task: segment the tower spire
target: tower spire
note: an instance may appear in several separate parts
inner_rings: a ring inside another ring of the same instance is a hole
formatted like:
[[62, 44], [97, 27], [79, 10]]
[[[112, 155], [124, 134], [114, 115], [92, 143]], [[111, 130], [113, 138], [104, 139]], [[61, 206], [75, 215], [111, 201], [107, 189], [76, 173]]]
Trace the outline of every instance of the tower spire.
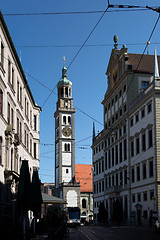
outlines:
[[154, 80], [157, 79], [159, 79], [159, 71], [158, 62], [156, 49], [155, 47], [154, 61]]

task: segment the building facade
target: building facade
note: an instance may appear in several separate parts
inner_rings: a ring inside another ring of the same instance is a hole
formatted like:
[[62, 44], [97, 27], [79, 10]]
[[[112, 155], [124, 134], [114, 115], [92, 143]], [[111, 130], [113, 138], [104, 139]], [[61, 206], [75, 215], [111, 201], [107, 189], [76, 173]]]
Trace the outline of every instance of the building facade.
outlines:
[[80, 200], [81, 218], [81, 222], [84, 223], [88, 223], [92, 221], [93, 219], [93, 174], [92, 165], [88, 164], [75, 164], [75, 174], [76, 182], [79, 182], [80, 184]]
[[102, 201], [107, 211], [107, 221], [112, 222], [116, 219], [115, 211], [118, 203], [121, 217], [118, 219], [124, 223], [147, 224], [151, 220], [153, 213], [159, 214], [160, 206], [159, 177], [159, 136], [160, 132], [159, 125], [159, 104], [160, 94], [159, 73], [157, 57], [152, 55], [144, 55], [143, 57], [139, 54], [131, 54], [127, 52], [127, 48], [124, 46], [119, 51], [115, 43], [115, 48], [112, 50], [106, 74], [108, 79], [108, 88], [105, 94], [103, 102], [104, 128], [97, 136], [93, 135], [93, 145], [94, 185], [94, 216], [96, 221], [97, 219], [99, 206]]
[[1, 12], [0, 13], [0, 219], [1, 223], [10, 222], [7, 220], [12, 218], [10, 215], [12, 211], [11, 206], [17, 190], [17, 186], [19, 179], [20, 170], [21, 164], [24, 159], [28, 160], [31, 176], [34, 169], [39, 169], [39, 116], [41, 109], [35, 102], [33, 97], [16, 51], [7, 27]]
[[56, 106], [56, 111], [54, 115], [55, 119], [55, 189], [54, 194], [57, 196], [67, 201], [67, 207], [80, 207], [80, 184], [75, 181], [75, 109], [73, 108], [72, 87], [72, 82], [67, 79], [67, 70], [65, 66], [65, 60], [64, 62], [64, 66], [62, 70], [62, 79], [58, 82], [57, 86], [58, 96], [58, 100]]

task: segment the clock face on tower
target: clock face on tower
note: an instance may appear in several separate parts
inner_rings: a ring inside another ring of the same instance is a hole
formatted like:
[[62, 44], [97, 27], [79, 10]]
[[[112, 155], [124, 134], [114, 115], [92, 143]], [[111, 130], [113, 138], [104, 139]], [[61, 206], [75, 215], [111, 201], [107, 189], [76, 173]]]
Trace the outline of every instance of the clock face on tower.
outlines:
[[67, 137], [69, 137], [72, 133], [72, 132], [71, 128], [67, 127], [64, 127], [62, 130], [63, 135]]

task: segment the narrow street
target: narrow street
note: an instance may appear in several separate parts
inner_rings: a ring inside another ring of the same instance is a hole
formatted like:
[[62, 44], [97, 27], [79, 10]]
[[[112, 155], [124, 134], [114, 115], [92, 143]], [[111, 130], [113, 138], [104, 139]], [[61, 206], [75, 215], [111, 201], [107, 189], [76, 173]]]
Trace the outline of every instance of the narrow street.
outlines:
[[154, 230], [149, 227], [138, 227], [132, 226], [134, 227], [128, 226], [113, 227], [93, 226], [81, 226], [79, 227], [73, 228], [69, 228], [70, 236], [69, 235], [69, 240], [87, 240], [85, 239], [92, 240], [125, 240], [123, 239], [130, 240], [144, 240], [142, 239], [149, 240], [153, 239], [155, 240], [159, 240], [160, 238], [160, 232], [156, 233]]

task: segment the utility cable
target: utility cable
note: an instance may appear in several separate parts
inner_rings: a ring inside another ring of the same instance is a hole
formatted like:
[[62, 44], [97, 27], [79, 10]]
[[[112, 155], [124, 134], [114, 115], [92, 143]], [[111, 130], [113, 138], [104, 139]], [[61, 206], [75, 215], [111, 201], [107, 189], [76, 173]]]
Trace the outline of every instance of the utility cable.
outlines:
[[107, 11], [109, 7], [107, 7], [106, 10], [105, 10], [100, 18], [91, 31], [82, 45], [72, 60], [68, 66], [67, 70], [68, 69], [70, 68], [70, 67], [73, 63], [77, 57], [84, 46], [94, 31], [104, 16]]
[[[61, 12], [43, 12], [35, 13], [37, 12], [31, 13], [3, 13], [4, 16], [12, 16], [10, 17], [17, 16], [40, 16], [47, 15], [45, 16], [50, 15], [70, 15], [87, 14], [91, 14], [104, 13], [105, 11], [103, 10], [97, 10], [93, 11], [77, 11]], [[138, 7], [141, 9], [133, 9], [133, 6], [131, 10], [131, 8], [125, 9], [124, 7], [122, 11], [122, 8], [117, 10], [110, 10], [106, 12], [110, 13], [114, 12], [133, 11], [137, 11], [150, 10], [150, 8], [146, 9], [146, 7]], [[108, 6], [113, 8], [113, 5], [110, 5]], [[116, 8], [115, 6], [114, 8]]]

